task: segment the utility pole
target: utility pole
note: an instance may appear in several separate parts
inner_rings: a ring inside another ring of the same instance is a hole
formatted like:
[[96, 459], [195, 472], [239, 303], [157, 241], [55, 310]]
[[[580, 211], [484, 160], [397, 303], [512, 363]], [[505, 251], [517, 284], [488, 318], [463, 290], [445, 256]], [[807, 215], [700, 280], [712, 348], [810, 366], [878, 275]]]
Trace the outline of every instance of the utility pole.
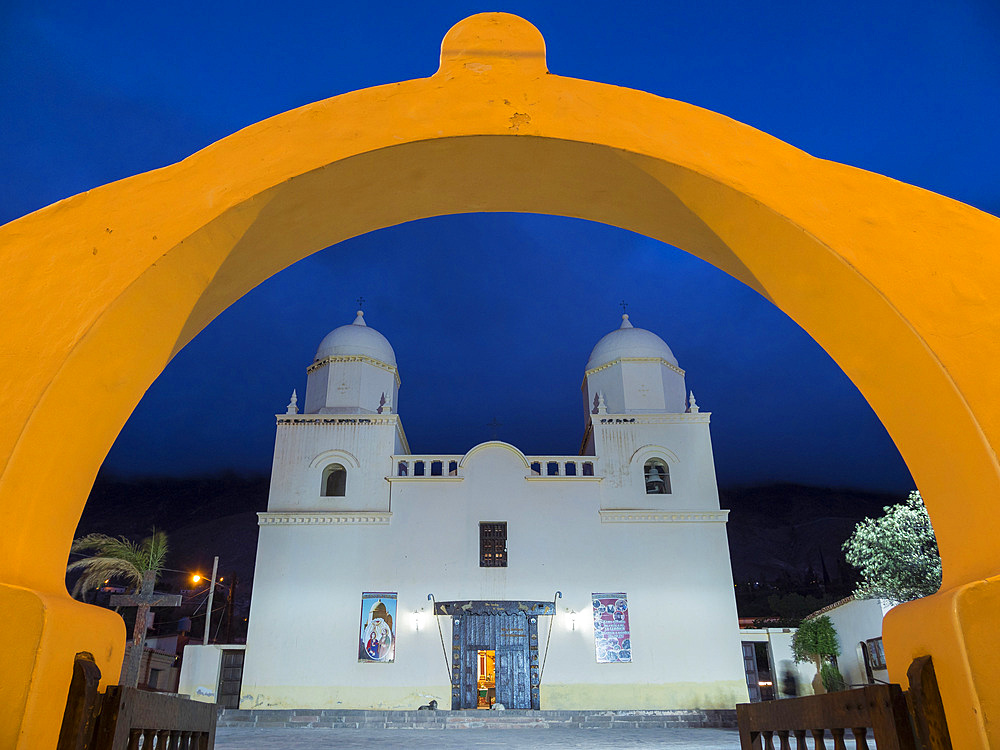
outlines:
[[214, 597], [214, 591], [217, 572], [218, 567], [219, 557], [215, 555], [214, 559], [209, 592], [207, 603], [206, 619], [203, 640], [203, 645], [208, 645], [210, 631], [212, 610]]
[[236, 573], [234, 571], [231, 575], [231, 579], [228, 596], [226, 611], [226, 628], [225, 639], [226, 643], [232, 643], [233, 618], [234, 614], [234, 604], [235, 592], [238, 581]]

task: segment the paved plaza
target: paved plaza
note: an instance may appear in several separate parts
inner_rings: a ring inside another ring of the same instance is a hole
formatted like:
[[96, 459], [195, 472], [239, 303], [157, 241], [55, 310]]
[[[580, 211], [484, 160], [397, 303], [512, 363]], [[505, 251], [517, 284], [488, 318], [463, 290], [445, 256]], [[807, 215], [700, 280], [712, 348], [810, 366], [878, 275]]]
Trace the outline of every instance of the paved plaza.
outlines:
[[217, 732], [216, 750], [317, 750], [321, 748], [336, 748], [340, 750], [400, 750], [412, 748], [440, 748], [444, 750], [466, 748], [480, 750], [577, 749], [596, 750], [607, 748], [618, 750], [668, 748], [672, 750], [739, 750], [738, 732], [734, 729], [681, 729], [451, 729], [447, 730], [284, 728], [220, 727]]

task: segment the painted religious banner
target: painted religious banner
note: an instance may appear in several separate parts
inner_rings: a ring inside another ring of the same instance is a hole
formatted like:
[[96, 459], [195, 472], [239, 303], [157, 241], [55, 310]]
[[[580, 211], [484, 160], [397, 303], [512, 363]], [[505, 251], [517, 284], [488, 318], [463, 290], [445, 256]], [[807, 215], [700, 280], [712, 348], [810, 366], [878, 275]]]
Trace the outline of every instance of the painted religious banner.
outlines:
[[396, 592], [363, 592], [362, 599], [358, 662], [374, 662], [390, 663], [394, 661], [395, 642]]
[[631, 648], [627, 596], [624, 592], [618, 593], [592, 593], [596, 657], [597, 663], [624, 662], [631, 662]]

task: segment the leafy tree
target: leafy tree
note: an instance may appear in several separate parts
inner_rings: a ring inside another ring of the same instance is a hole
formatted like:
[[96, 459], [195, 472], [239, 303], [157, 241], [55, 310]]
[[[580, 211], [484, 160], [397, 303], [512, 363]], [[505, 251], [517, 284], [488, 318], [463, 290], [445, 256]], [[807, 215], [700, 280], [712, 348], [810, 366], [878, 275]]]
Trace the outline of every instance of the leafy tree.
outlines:
[[801, 623], [792, 638], [792, 648], [793, 656], [796, 662], [812, 661], [816, 668], [817, 676], [813, 683], [815, 693], [822, 693], [825, 682], [822, 678], [824, 661], [840, 654], [839, 644], [836, 631], [829, 617], [824, 615], [819, 617], [808, 619]]
[[936, 592], [940, 586], [942, 569], [935, 535], [920, 493], [913, 490], [905, 503], [884, 507], [885, 515], [876, 519], [868, 518], [858, 524], [853, 533], [843, 546], [847, 561], [861, 572], [861, 581], [854, 593], [859, 598], [883, 598], [901, 602], [919, 598]]
[[137, 592], [142, 584], [143, 574], [148, 571], [154, 571], [154, 582], [162, 570], [168, 549], [167, 534], [154, 529], [151, 536], [137, 543], [123, 537], [114, 538], [105, 534], [93, 533], [74, 540], [71, 553], [82, 553], [93, 552], [92, 556], [71, 563], [67, 568], [68, 573], [80, 573], [71, 593], [75, 597], [83, 599], [86, 593], [100, 587], [106, 580], [114, 580], [125, 584]]

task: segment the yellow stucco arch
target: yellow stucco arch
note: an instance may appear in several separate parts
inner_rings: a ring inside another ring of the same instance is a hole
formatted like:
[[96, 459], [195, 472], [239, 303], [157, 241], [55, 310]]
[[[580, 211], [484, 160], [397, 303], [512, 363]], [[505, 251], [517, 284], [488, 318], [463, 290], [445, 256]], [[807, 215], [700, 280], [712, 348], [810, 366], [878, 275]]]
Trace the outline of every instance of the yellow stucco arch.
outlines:
[[115, 676], [125, 640], [118, 616], [68, 599], [63, 580], [69, 544], [97, 470], [128, 415], [171, 357], [225, 308], [268, 277], [314, 251], [368, 231], [428, 216], [477, 211], [535, 212], [584, 218], [640, 232], [698, 255], [762, 293], [806, 329], [851, 377], [882, 419], [921, 488], [937, 530], [946, 573], [942, 593], [892, 611], [885, 630], [891, 674], [900, 681], [913, 655], [933, 653], [957, 748], [1000, 747], [1000, 660], [992, 636], [1000, 611], [1000, 565], [992, 547], [998, 536], [1000, 393], [993, 384], [1000, 357], [1000, 220], [947, 198], [851, 167], [816, 159], [755, 129], [693, 106], [628, 89], [547, 74], [542, 36], [529, 24], [508, 14], [485, 14], [461, 21], [444, 39], [441, 68], [433, 77], [358, 91], [306, 106], [253, 125], [171, 166], [91, 190], [0, 227], [2, 326], [0, 330], [0, 510], [0, 605], [5, 629], [4, 678], [0, 683], [0, 747], [53, 748], [75, 651], [92, 651], [106, 675]]

